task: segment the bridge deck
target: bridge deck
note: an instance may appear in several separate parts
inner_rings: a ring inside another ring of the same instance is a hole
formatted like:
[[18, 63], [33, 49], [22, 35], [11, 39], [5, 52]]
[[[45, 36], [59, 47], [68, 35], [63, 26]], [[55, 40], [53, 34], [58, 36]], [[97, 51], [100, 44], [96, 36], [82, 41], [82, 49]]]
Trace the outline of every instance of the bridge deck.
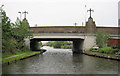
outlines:
[[85, 35], [80, 33], [35, 33], [34, 32], [33, 37], [32, 39], [39, 40], [46, 40], [44, 41], [49, 40], [47, 41], [52, 40], [59, 40], [57, 41], [62, 40], [68, 40], [66, 41], [70, 40], [71, 42], [71, 40], [84, 39], [85, 37]]

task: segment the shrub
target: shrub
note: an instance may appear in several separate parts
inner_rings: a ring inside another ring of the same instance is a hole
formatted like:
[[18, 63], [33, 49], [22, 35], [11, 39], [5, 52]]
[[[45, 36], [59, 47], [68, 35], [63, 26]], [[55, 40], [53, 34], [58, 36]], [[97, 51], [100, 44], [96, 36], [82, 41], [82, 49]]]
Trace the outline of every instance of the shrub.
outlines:
[[90, 48], [90, 51], [95, 50], [92, 48]]
[[66, 47], [62, 46], [60, 47], [64, 49]]
[[104, 48], [101, 48], [97, 50], [99, 51], [97, 52], [104, 53]]
[[111, 47], [104, 47], [103, 49], [104, 53], [108, 53], [107, 54], [111, 53], [112, 55], [113, 52]]
[[120, 49], [120, 44], [119, 45], [118, 43], [117, 48]]
[[23, 48], [20, 50], [24, 52], [26, 51], [29, 51], [30, 50], [28, 46], [24, 44]]
[[116, 52], [115, 54], [120, 55], [120, 52]]
[[112, 49], [112, 47], [106, 47], [98, 49], [98, 52], [103, 53], [110, 54], [114, 54], [120, 50], [118, 49]]
[[71, 45], [69, 45], [69, 47], [71, 50], [73, 46]]
[[118, 49], [112, 49], [112, 53], [114, 53], [114, 54], [120, 50]]

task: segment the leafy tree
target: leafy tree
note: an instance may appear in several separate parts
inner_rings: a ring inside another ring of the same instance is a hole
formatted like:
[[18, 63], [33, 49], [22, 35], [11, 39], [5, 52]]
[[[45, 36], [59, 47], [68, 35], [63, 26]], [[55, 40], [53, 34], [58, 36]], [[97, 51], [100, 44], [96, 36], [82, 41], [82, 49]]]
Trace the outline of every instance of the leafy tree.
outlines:
[[[16, 47], [19, 49], [22, 49], [26, 46], [25, 43], [24, 38], [28, 38], [32, 37], [31, 31], [32, 32], [29, 28], [29, 24], [25, 18], [23, 21], [20, 21], [20, 19], [18, 17], [15, 23], [15, 24], [12, 25], [13, 29], [13, 36], [16, 40], [18, 44], [17, 45]], [[23, 50], [23, 51], [24, 51], [25, 50]]]
[[8, 52], [12, 50], [13, 50], [14, 46], [15, 45], [11, 42], [15, 40], [12, 39], [12, 29], [9, 17], [6, 16], [6, 12], [2, 10], [2, 17], [3, 15], [2, 22], [2, 48], [4, 53], [5, 51]]
[[60, 47], [64, 44], [63, 43], [62, 41], [56, 41], [55, 43], [54, 41], [53, 47], [56, 48], [62, 48]]
[[27, 51], [28, 48], [25, 44], [24, 38], [28, 38], [32, 37], [31, 31], [32, 32], [29, 28], [29, 24], [25, 18], [23, 21], [19, 21], [21, 20], [17, 18], [16, 22], [15, 23], [11, 23], [9, 17], [6, 16], [6, 12], [2, 10], [2, 16], [3, 14], [2, 23], [2, 52], [5, 53], [14, 53], [16, 51], [21, 51], [19, 50], [25, 51], [25, 48]]
[[100, 47], [106, 47], [108, 43], [108, 39], [110, 38], [110, 35], [106, 33], [98, 32], [96, 33], [96, 37], [97, 45]]
[[31, 32], [33, 31], [29, 30], [29, 24], [26, 20], [20, 21], [20, 19], [18, 17], [16, 21], [14, 25], [13, 23], [14, 36], [15, 38], [21, 41], [22, 40], [24, 40], [24, 38], [31, 37], [32, 37]]

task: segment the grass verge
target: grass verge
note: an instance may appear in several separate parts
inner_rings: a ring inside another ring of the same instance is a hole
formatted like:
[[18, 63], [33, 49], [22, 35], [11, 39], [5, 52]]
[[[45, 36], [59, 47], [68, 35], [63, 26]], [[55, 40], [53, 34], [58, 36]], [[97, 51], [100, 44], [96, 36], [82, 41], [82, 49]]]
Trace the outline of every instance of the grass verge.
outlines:
[[[2, 64], [7, 63], [14, 61], [16, 61], [24, 58], [38, 54], [42, 53], [44, 51], [28, 51], [26, 52], [18, 52], [14, 54], [3, 54], [2, 59]], [[13, 56], [13, 57], [12, 58], [12, 56]]]

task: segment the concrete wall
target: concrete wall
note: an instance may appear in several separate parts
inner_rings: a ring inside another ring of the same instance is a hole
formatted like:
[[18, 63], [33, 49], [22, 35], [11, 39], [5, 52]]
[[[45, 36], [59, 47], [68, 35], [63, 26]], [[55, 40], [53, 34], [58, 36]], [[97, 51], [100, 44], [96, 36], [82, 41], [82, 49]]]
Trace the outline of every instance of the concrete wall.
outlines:
[[73, 50], [72, 48], [73, 52], [74, 53], [79, 53], [85, 51], [87, 51], [91, 48], [96, 45], [96, 36], [92, 35], [86, 35], [83, 41], [82, 39], [80, 40], [73, 40]]
[[83, 50], [86, 51], [88, 50], [95, 45], [96, 45], [96, 37], [93, 35], [86, 35], [84, 41], [83, 46]]
[[28, 38], [24, 38], [26, 46], [27, 45], [30, 49], [30, 39]]

